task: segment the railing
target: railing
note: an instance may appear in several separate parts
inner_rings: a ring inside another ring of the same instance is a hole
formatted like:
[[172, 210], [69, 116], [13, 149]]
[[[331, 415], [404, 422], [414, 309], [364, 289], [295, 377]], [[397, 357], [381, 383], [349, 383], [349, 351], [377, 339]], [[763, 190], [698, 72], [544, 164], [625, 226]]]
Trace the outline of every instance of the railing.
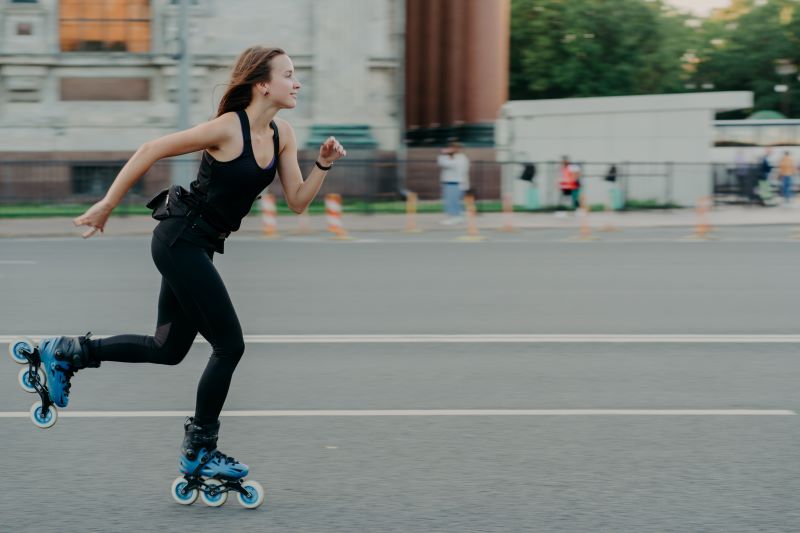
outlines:
[[[581, 183], [591, 203], [604, 203], [608, 196], [606, 189], [617, 187], [627, 202], [641, 201], [666, 206], [679, 203], [688, 196], [680, 188], [693, 183], [704, 196], [713, 194], [717, 202], [738, 202], [751, 201], [753, 188], [757, 185], [759, 170], [756, 166], [745, 167], [721, 164], [657, 163], [616, 162], [616, 181], [610, 181], [609, 173], [612, 163], [581, 162]], [[54, 160], [50, 161], [0, 161], [0, 204], [88, 204], [102, 197], [125, 162], [121, 161]], [[440, 196], [439, 170], [435, 160], [376, 159], [345, 159], [337, 163], [329, 173], [321, 193], [333, 192], [341, 194], [346, 201], [356, 200], [370, 202], [404, 199], [406, 190], [416, 192], [420, 200], [438, 200]], [[564, 203], [558, 183], [560, 179], [560, 162], [531, 162], [535, 169], [532, 185], [521, 183], [524, 162], [471, 161], [469, 183], [477, 200], [499, 200], [503, 190], [536, 187], [540, 194], [540, 207], [547, 208]], [[191, 181], [197, 172], [198, 160], [169, 160], [157, 162], [134, 186], [124, 201], [129, 204], [142, 204], [176, 178], [183, 183]], [[301, 160], [300, 166], [304, 176], [312, 169], [314, 160]], [[277, 179], [270, 189], [280, 199], [282, 192]]]

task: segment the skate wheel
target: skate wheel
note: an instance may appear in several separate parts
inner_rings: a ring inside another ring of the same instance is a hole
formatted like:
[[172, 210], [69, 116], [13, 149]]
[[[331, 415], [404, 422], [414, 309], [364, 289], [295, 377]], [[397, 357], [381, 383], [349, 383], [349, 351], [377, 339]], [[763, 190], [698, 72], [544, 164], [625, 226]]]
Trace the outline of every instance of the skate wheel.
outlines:
[[35, 345], [29, 338], [21, 337], [13, 340], [9, 345], [9, 355], [17, 364], [27, 364], [28, 360], [23, 353], [24, 352], [32, 353], [35, 349]]
[[[200, 497], [201, 501], [206, 505], [212, 507], [218, 507], [223, 505], [227, 500], [228, 496], [228, 492], [222, 491], [223, 483], [215, 479], [208, 479], [205, 483], [207, 487], [201, 492]], [[215, 490], [215, 494], [209, 494], [210, 490]]]
[[184, 492], [185, 487], [189, 484], [183, 476], [176, 478], [172, 484], [171, 493], [174, 500], [181, 505], [190, 505], [196, 502], [199, 495], [199, 492], [197, 488]]
[[30, 410], [30, 416], [33, 423], [38, 427], [44, 429], [52, 427], [56, 422], [58, 417], [56, 406], [50, 406], [46, 416], [42, 414], [42, 401], [37, 401], [32, 406]]
[[[37, 391], [35, 387], [31, 382], [30, 378], [31, 374], [29, 368], [22, 368], [18, 375], [18, 382], [23, 390], [29, 393], [36, 393]], [[46, 378], [44, 372], [40, 371], [39, 370], [38, 375], [40, 382], [43, 386], [46, 384]]]
[[250, 509], [254, 509], [260, 506], [263, 502], [265, 498], [265, 493], [263, 488], [257, 481], [249, 480], [242, 483], [242, 486], [251, 496], [246, 496], [240, 493], [237, 494], [237, 498], [240, 504], [246, 508]]

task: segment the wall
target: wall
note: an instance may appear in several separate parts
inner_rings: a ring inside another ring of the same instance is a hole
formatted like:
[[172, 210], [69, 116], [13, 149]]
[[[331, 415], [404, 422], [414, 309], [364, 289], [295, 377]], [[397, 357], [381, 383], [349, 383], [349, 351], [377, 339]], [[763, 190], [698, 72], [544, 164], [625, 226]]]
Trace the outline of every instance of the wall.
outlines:
[[[584, 165], [584, 169], [591, 178], [584, 180], [589, 204], [608, 203], [608, 185], [602, 178], [610, 164], [638, 163], [626, 165], [634, 174], [627, 177], [629, 185], [628, 198], [640, 200], [663, 199], [669, 194], [672, 202], [682, 205], [693, 205], [698, 197], [711, 193], [712, 176], [709, 170], [714, 136], [713, 123], [715, 111], [752, 107], [752, 92], [724, 92], [692, 94], [658, 95], [527, 101], [510, 101], [503, 106], [495, 129], [499, 161], [555, 162], [565, 156]], [[504, 191], [513, 192], [515, 203], [524, 204], [527, 184], [515, 179], [521, 170], [507, 164], [503, 175]], [[556, 198], [556, 179], [542, 179], [541, 172], [535, 183], [542, 199]]]

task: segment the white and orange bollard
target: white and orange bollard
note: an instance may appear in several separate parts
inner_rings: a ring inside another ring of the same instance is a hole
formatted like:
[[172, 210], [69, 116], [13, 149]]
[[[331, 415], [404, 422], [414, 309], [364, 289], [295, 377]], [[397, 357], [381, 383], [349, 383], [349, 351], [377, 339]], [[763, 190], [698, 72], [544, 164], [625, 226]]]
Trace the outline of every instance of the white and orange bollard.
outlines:
[[457, 240], [467, 242], [479, 242], [487, 239], [486, 237], [480, 234], [477, 224], [476, 215], [476, 207], [473, 195], [466, 195], [464, 199], [466, 209], [467, 221], [467, 234], [462, 236], [457, 237]]
[[418, 228], [416, 223], [417, 203], [418, 197], [416, 193], [412, 192], [407, 192], [406, 199], [406, 225], [404, 231], [404, 233], [414, 234], [423, 232]]
[[277, 226], [277, 209], [274, 195], [267, 193], [262, 196], [261, 200], [262, 222], [262, 233], [264, 238], [271, 239], [279, 238]]
[[710, 210], [713, 204], [713, 200], [711, 196], [704, 196], [697, 199], [696, 204], [696, 223], [694, 233], [688, 237], [691, 240], [709, 240], [713, 238], [710, 234], [712, 230], [708, 216]]
[[338, 240], [350, 240], [351, 238], [347, 233], [343, 226], [342, 219], [342, 200], [341, 195], [333, 193], [325, 195], [325, 205], [327, 228], [329, 232], [333, 234], [333, 239]]
[[504, 193], [502, 202], [503, 212], [503, 224], [498, 231], [505, 232], [515, 232], [516, 230], [513, 223], [513, 201], [511, 193]]
[[581, 193], [579, 199], [579, 208], [576, 213], [579, 218], [579, 234], [569, 240], [584, 242], [595, 241], [600, 239], [593, 235], [589, 221], [589, 208], [587, 204], [585, 193]]

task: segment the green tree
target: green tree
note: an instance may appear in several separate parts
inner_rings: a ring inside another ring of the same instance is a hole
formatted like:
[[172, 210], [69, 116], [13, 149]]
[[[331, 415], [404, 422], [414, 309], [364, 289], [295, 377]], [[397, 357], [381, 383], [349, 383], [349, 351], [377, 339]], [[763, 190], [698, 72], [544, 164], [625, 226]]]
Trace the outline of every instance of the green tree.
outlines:
[[512, 0], [510, 94], [512, 99], [556, 98], [619, 95], [682, 91], [688, 74], [683, 67], [683, 57], [695, 38], [692, 29], [686, 25], [687, 16], [669, 9], [659, 0]]
[[[739, 0], [736, 5], [741, 8], [730, 16], [723, 16], [707, 21], [703, 27], [704, 43], [698, 51], [700, 60], [692, 80], [714, 84], [716, 90], [749, 90], [754, 92], [754, 110], [770, 109], [782, 111], [786, 115], [795, 117], [800, 116], [800, 84], [796, 73], [779, 73], [779, 64], [790, 68], [800, 66], [800, 0], [771, 0], [765, 3], [748, 0]], [[789, 93], [779, 93], [774, 90], [777, 85], [788, 85]], [[740, 111], [723, 115], [729, 118], [739, 118], [744, 114]]]

